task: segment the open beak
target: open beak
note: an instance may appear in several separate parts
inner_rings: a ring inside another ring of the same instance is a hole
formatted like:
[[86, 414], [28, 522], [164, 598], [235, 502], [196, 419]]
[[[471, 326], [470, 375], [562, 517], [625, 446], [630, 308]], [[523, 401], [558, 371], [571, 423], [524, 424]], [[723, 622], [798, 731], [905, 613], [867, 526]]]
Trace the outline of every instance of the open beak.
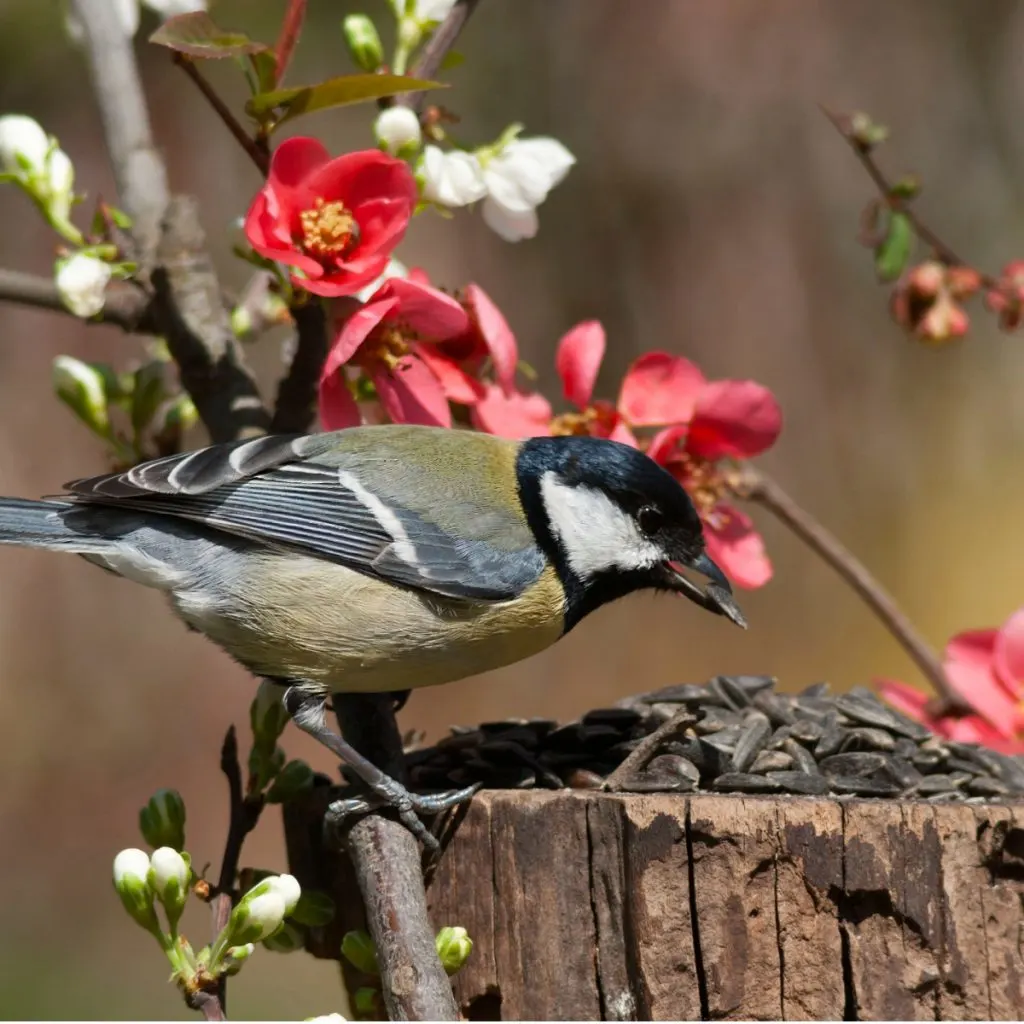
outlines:
[[[747, 621], [732, 596], [732, 588], [723, 572], [705, 553], [701, 553], [698, 557], [681, 562], [668, 562], [667, 567], [672, 578], [673, 588], [697, 604], [712, 612], [726, 616], [741, 628], [747, 628]], [[688, 578], [684, 573], [684, 569], [689, 569], [707, 578], [710, 582], [702, 589]]]

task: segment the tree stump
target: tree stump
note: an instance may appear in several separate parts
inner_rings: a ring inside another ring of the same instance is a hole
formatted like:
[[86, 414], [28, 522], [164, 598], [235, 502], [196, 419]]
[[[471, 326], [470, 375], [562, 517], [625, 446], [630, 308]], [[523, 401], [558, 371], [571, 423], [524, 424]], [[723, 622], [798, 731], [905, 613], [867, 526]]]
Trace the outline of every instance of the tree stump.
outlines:
[[[696, 794], [617, 795], [574, 791], [485, 791], [473, 799], [430, 879], [428, 894], [434, 926], [462, 925], [474, 940], [473, 954], [453, 981], [458, 1003], [467, 1019], [941, 1019], [1017, 1019], [1024, 1016], [1024, 806]], [[303, 884], [331, 891], [341, 911], [334, 924], [309, 935], [312, 953], [337, 959], [343, 931], [360, 926], [360, 900], [343, 854], [324, 850], [320, 828], [328, 791], [323, 787], [285, 811], [291, 868]]]

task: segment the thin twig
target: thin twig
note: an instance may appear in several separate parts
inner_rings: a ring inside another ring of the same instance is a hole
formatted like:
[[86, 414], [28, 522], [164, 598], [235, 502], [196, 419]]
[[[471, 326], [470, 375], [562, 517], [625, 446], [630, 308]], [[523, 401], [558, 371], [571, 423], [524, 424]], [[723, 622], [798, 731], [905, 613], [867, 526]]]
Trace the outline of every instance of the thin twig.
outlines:
[[322, 302], [314, 297], [308, 301], [291, 309], [297, 333], [295, 352], [288, 370], [279, 385], [275, 410], [270, 432], [299, 433], [308, 430], [315, 419], [319, 375], [328, 351], [327, 320]]
[[269, 168], [269, 155], [245, 129], [188, 56], [174, 51], [172, 55], [173, 62], [184, 70], [221, 120], [258, 168], [263, 176], [267, 175]]
[[132, 236], [139, 250], [138, 256], [143, 266], [148, 268], [159, 238], [160, 223], [169, 200], [166, 170], [153, 142], [149, 118], [131, 38], [124, 32], [115, 5], [108, 0], [74, 0], [76, 13], [84, 29], [90, 68], [121, 205], [133, 218]]
[[[435, 30], [410, 74], [412, 78], [432, 80], [438, 72], [445, 57], [455, 42], [480, 0], [457, 0], [445, 19]], [[425, 104], [427, 92], [412, 92], [396, 97], [396, 104], [407, 106], [420, 114]]]
[[949, 683], [938, 655], [916, 629], [885, 588], [855, 556], [829, 531], [776, 483], [762, 472], [747, 465], [736, 490], [740, 496], [759, 504], [768, 510], [835, 570], [861, 598], [911, 657], [941, 699], [941, 710], [950, 715], [971, 710]]
[[274, 53], [276, 64], [276, 83], [279, 87], [285, 74], [299, 37], [306, 12], [307, 0], [290, 0], [275, 46]]
[[641, 740], [625, 759], [605, 780], [601, 788], [611, 792], [618, 792], [628, 785], [629, 779], [644, 768], [655, 755], [664, 742], [695, 723], [698, 719], [688, 708], [682, 708], [675, 715]]
[[[246, 797], [244, 793], [235, 727], [231, 726], [227, 731], [221, 748], [220, 767], [227, 780], [229, 792], [229, 827], [215, 895], [210, 901], [212, 933], [214, 941], [228, 923], [234, 903], [236, 878], [238, 873], [242, 847], [245, 839], [258, 822], [264, 806], [262, 797]], [[222, 1015], [226, 1009], [226, 976], [219, 979], [216, 1000]], [[197, 1004], [209, 1021], [225, 1018], [207, 1016], [206, 1006]]]
[[[405, 825], [377, 814], [369, 814], [348, 830], [347, 844], [365, 906], [367, 926], [375, 947], [385, 1003], [390, 1020], [459, 1020], [459, 1016], [449, 980], [439, 961], [427, 909], [419, 845]], [[393, 698], [387, 694], [347, 694], [334, 696], [334, 707], [345, 739], [395, 779], [404, 781], [404, 754], [394, 712]]]
[[[149, 298], [140, 287], [128, 283], [113, 285], [107, 289], [102, 312], [97, 318], [91, 318], [85, 323], [106, 323], [115, 325], [127, 331], [145, 333], [153, 327], [148, 322]], [[52, 278], [12, 270], [0, 269], [0, 300], [62, 313], [71, 316], [71, 312], [64, 304]]]
[[[910, 202], [897, 191], [881, 170], [871, 154], [871, 147], [858, 139], [851, 126], [851, 118], [847, 115], [837, 114], [822, 106], [822, 111], [848, 144], [874, 184], [888, 207], [903, 214], [917, 237], [931, 247], [938, 259], [950, 266], [969, 266], [959, 255], [919, 218]], [[1000, 283], [995, 277], [978, 272], [983, 285], [991, 289], [1000, 288]]]

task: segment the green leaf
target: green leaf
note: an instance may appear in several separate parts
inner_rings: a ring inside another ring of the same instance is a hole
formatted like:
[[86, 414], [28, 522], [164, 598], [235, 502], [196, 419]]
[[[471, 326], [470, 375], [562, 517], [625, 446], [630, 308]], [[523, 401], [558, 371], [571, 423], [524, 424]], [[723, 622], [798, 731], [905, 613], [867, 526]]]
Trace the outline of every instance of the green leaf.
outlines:
[[886, 234], [875, 250], [875, 268], [880, 281], [892, 281], [899, 277], [903, 271], [909, 258], [913, 237], [913, 230], [908, 216], [900, 211], [892, 211], [889, 218]]
[[170, 18], [148, 38], [151, 43], [164, 46], [194, 58], [224, 58], [256, 54], [270, 49], [264, 44], [253, 40], [243, 33], [222, 30], [205, 11], [195, 11]]
[[915, 175], [910, 174], [904, 176], [892, 184], [889, 193], [891, 197], [903, 200], [910, 200], [916, 197], [920, 193], [922, 185], [920, 179]]
[[291, 916], [295, 922], [310, 927], [323, 927], [333, 920], [335, 913], [335, 905], [333, 899], [325, 892], [314, 890], [304, 889]]
[[279, 124], [308, 113], [340, 106], [370, 101], [411, 91], [420, 91], [447, 87], [444, 83], [415, 79], [406, 76], [387, 74], [357, 74], [337, 77], [312, 86], [284, 88], [255, 95], [246, 103], [246, 113], [260, 121], [277, 112]]
[[439, 70], [446, 71], [457, 67], [463, 64], [465, 60], [465, 55], [459, 51], [451, 50], [443, 57]]
[[249, 55], [249, 59], [259, 87], [255, 92], [260, 93], [273, 90], [277, 82], [277, 61], [276, 56], [271, 50], [265, 50]]

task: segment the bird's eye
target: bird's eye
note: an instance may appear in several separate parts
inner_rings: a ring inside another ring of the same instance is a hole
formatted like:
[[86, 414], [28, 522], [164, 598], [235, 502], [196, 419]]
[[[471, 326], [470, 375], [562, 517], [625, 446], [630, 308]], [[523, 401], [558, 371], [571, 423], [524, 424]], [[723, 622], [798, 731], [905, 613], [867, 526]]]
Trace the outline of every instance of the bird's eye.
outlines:
[[641, 529], [645, 534], [652, 534], [657, 532], [662, 526], [664, 517], [660, 509], [653, 506], [645, 506], [640, 509], [638, 515], [638, 522]]

